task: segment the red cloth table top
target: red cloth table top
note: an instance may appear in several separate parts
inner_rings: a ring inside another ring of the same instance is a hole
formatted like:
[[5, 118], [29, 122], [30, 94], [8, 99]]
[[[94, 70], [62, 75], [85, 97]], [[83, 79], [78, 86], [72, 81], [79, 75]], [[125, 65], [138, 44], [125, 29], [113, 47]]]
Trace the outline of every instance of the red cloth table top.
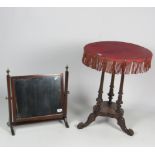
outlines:
[[82, 61], [85, 65], [97, 70], [102, 71], [104, 71], [110, 73], [116, 73], [116, 74], [124, 72], [125, 74], [129, 74], [129, 73], [133, 74], [145, 72], [151, 67], [151, 63], [152, 55], [151, 51], [141, 46], [130, 43], [114, 41], [101, 41], [103, 42], [98, 42], [87, 44], [84, 48], [84, 52]]

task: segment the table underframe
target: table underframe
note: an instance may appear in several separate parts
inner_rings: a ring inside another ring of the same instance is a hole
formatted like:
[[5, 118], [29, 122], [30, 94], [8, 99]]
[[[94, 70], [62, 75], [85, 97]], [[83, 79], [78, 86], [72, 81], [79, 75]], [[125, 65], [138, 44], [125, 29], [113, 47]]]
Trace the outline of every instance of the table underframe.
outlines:
[[97, 102], [95, 106], [94, 104], [93, 111], [88, 117], [86, 122], [84, 123], [82, 122], [78, 124], [77, 128], [80, 129], [81, 129], [87, 126], [95, 120], [97, 116], [104, 116], [114, 118], [117, 120], [117, 123], [125, 133], [131, 136], [135, 133], [133, 131], [132, 129], [128, 129], [126, 126], [125, 120], [123, 116], [124, 115], [124, 111], [121, 107], [122, 103], [123, 105], [122, 97], [123, 93], [124, 75], [124, 71], [122, 71], [121, 77], [119, 90], [118, 94], [118, 98], [116, 102], [112, 102], [112, 101], [114, 94], [114, 85], [115, 73], [112, 74], [111, 78], [110, 89], [108, 95], [109, 100], [107, 101], [103, 101], [102, 95], [103, 93], [103, 86], [105, 73], [106, 72], [102, 71], [100, 84], [98, 94], [98, 96], [96, 100]]

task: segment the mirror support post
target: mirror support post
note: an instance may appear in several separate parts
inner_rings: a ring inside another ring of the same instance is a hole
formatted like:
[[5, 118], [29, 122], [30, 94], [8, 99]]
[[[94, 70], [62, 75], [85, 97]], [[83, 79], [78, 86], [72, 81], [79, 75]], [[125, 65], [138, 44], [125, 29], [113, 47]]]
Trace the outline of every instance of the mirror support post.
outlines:
[[67, 120], [67, 104], [68, 98], [67, 98], [69, 93], [68, 88], [68, 83], [69, 75], [68, 66], [66, 66], [65, 75], [65, 86], [64, 99], [64, 119], [65, 125], [68, 129], [69, 127]]
[[14, 136], [15, 134], [12, 123], [12, 109], [11, 111], [12, 105], [11, 107], [12, 103], [11, 105], [12, 102], [11, 93], [10, 87], [11, 89], [10, 77], [9, 73], [10, 73], [9, 69], [5, 72], [7, 72], [7, 78], [6, 76], [7, 80], [7, 84], [8, 94], [8, 98], [7, 96], [8, 101], [9, 115], [9, 122], [7, 123], [10, 127], [12, 135]]

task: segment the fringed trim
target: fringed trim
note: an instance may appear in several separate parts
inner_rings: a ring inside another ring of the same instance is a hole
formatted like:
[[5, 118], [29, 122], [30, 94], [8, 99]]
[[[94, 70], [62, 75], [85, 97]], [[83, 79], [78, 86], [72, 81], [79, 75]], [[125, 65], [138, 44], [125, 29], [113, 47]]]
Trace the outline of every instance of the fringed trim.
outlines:
[[126, 74], [133, 74], [142, 73], [148, 71], [151, 66], [151, 61], [152, 57], [144, 59], [140, 61], [136, 61], [120, 60], [113, 60], [107, 59], [103, 57], [99, 56], [89, 55], [84, 53], [83, 57], [82, 62], [89, 67], [90, 67], [99, 71], [104, 71], [109, 73], [113, 73], [117, 74], [122, 73], [122, 71]]

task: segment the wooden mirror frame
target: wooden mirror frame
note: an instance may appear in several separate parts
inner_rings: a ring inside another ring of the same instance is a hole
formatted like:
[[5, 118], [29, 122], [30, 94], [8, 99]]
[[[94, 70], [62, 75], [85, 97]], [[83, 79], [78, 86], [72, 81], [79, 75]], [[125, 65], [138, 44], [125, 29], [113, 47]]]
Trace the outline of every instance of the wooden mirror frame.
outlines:
[[[19, 79], [25, 79], [37, 77], [51, 77], [53, 75], [35, 75], [19, 76], [10, 76], [9, 72], [11, 71], [7, 70], [7, 77], [6, 75], [7, 82], [8, 98], [7, 96], [8, 101], [9, 113], [9, 122], [7, 123], [8, 127], [9, 125], [11, 130], [12, 135], [15, 135], [14, 128], [13, 128], [14, 126], [29, 123], [38, 122], [52, 120], [64, 120], [64, 121], [66, 128], [70, 128], [69, 127], [67, 120], [67, 96], [69, 92], [68, 89], [68, 79], [69, 77], [68, 66], [66, 66], [65, 77], [65, 81], [63, 81], [63, 73], [57, 75], [60, 75], [61, 79], [61, 87], [62, 91], [61, 96], [62, 112], [60, 113], [52, 114], [48, 115], [31, 117], [21, 118], [17, 118], [16, 113], [17, 115], [16, 106], [16, 97], [15, 93], [14, 80]], [[57, 74], [52, 74], [55, 75]]]

